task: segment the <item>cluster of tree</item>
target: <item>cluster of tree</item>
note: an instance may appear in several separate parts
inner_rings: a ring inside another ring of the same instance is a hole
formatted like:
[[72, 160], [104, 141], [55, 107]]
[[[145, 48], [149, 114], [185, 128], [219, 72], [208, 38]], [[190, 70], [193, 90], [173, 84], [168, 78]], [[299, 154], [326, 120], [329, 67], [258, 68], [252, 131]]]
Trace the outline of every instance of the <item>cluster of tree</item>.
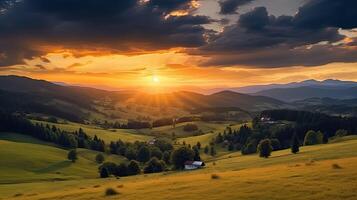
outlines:
[[[266, 141], [262, 144], [265, 149], [270, 149], [266, 146], [271, 146], [272, 151], [291, 148], [293, 153], [298, 153], [300, 145], [312, 145], [326, 143], [328, 142], [329, 138], [348, 135], [350, 133], [356, 132], [357, 128], [357, 118], [341, 117], [329, 116], [324, 114], [302, 111], [280, 110], [263, 111], [261, 115], [253, 120], [253, 129], [245, 125], [238, 130], [233, 130], [228, 126], [222, 135], [220, 132], [211, 143], [212, 146], [217, 145], [221, 145], [231, 151], [240, 151], [244, 154], [250, 154], [260, 152], [261, 142]], [[263, 120], [260, 119], [269, 119], [269, 123]], [[205, 148], [205, 153], [210, 151], [207, 146], [207, 151]], [[269, 139], [268, 143], [265, 139]]]
[[263, 111], [259, 117], [254, 119], [253, 125], [261, 125], [260, 121], [261, 117], [265, 117], [269, 118], [274, 121], [279, 121], [283, 120], [288, 121], [295, 122], [296, 125], [293, 128], [301, 139], [304, 138], [306, 132], [310, 130], [321, 131], [324, 135], [324, 143], [329, 138], [334, 136], [337, 130], [343, 129], [350, 133], [357, 133], [357, 117], [352, 117], [330, 116], [325, 114], [313, 112], [304, 111], [288, 110], [269, 110], [267, 111]]
[[124, 142], [120, 140], [113, 142], [110, 143], [109, 148], [110, 153], [115, 154], [121, 155], [125, 157], [129, 160], [136, 160], [142, 163], [149, 161], [152, 157], [156, 157], [156, 158], [165, 160], [165, 162], [168, 162], [170, 157], [171, 152], [173, 148], [172, 144], [168, 141], [164, 139], [159, 139], [149, 142], [151, 143], [139, 142], [137, 141], [133, 143]]
[[99, 166], [99, 173], [101, 178], [106, 178], [112, 175], [119, 177], [123, 177], [128, 176], [140, 174], [141, 172], [140, 166], [138, 162], [134, 160], [132, 160], [127, 164], [123, 162], [118, 165], [112, 162], [106, 162]]
[[[200, 158], [199, 151], [197, 146], [190, 148], [186, 146], [183, 146], [174, 150], [168, 156], [170, 157], [164, 157], [161, 159], [155, 156], [151, 157], [150, 159], [145, 162], [132, 159], [128, 164], [124, 162], [118, 165], [114, 163], [110, 162], [106, 162], [102, 164], [99, 168], [100, 177], [104, 178], [108, 177], [112, 175], [120, 177], [135, 175], [142, 173], [140, 172], [147, 173], [156, 173], [164, 171], [168, 169], [167, 165], [172, 165], [174, 169], [184, 169], [184, 164], [186, 161], [201, 160]], [[148, 154], [150, 152], [145, 150], [144, 154]], [[143, 165], [142, 170], [140, 165]]]
[[190, 132], [197, 131], [198, 130], [198, 126], [196, 124], [190, 123], [186, 123], [188, 124], [184, 125], [183, 130], [186, 132]]
[[47, 123], [46, 127], [42, 124], [37, 123], [35, 124], [19, 115], [11, 114], [0, 112], [0, 131], [9, 132], [14, 132], [22, 134], [31, 136], [38, 139], [56, 144], [66, 148], [84, 148], [105, 152], [105, 145], [104, 141], [100, 139], [96, 136], [93, 138], [89, 136], [81, 129], [77, 131], [73, 132], [64, 131], [60, 129], [55, 126], [50, 127]]

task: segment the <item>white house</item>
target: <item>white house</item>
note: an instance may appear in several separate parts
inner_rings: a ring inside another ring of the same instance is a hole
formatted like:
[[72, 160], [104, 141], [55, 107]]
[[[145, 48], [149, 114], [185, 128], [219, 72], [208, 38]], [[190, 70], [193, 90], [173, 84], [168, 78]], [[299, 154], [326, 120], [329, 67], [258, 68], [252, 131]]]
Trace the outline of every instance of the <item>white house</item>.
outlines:
[[205, 166], [205, 163], [201, 161], [187, 161], [183, 164], [185, 164], [185, 170], [192, 170], [201, 168]]

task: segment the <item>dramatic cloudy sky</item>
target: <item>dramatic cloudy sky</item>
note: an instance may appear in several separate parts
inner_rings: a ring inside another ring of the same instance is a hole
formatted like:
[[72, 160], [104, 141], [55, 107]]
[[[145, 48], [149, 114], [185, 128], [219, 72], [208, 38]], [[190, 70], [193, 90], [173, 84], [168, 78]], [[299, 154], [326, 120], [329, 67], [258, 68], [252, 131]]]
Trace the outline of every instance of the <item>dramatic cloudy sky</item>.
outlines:
[[233, 87], [253, 84], [282, 83], [307, 79], [324, 79], [331, 78], [357, 81], [357, 0], [351, 0], [85, 0], [0, 0], [0, 74], [15, 74], [53, 81], [115, 89], [122, 88], [138, 88], [147, 86], [179, 89], [194, 88]]

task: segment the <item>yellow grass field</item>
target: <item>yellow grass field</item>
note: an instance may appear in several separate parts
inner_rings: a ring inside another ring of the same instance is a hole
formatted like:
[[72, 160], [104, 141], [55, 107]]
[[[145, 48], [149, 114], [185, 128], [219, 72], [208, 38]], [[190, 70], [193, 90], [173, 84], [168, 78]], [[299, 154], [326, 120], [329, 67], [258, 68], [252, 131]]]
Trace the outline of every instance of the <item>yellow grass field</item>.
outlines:
[[[314, 200], [318, 199], [331, 200], [353, 200], [357, 199], [357, 141], [355, 137], [344, 141], [331, 144], [303, 147], [298, 155], [293, 155], [287, 150], [273, 152], [273, 156], [267, 159], [260, 158], [256, 155], [244, 156], [234, 153], [217, 158], [207, 163], [207, 167], [201, 170], [180, 172], [168, 172], [157, 174], [136, 176], [117, 179], [86, 179], [65, 181], [10, 184], [0, 184], [0, 196], [4, 199], [27, 199], [31, 200], [44, 199], [62, 199], [69, 200], [78, 199], [82, 200], [97, 199], [122, 199], [133, 200], [140, 199], [144, 200], [169, 199], [204, 199], [208, 200], [237, 199], [250, 200], [261, 199], [288, 200], [292, 199], [301, 200]], [[105, 196], [106, 188], [112, 188], [120, 193], [115, 196]], [[217, 178], [212, 178], [213, 174]]]

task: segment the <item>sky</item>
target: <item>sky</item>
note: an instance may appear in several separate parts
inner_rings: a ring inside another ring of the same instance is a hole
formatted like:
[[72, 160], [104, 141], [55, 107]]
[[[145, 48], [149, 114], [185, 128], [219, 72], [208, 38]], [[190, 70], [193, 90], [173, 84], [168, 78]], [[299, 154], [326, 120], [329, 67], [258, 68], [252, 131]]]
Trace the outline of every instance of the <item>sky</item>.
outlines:
[[171, 90], [196, 90], [227, 87], [236, 87], [259, 84], [285, 83], [310, 79], [322, 80], [326, 79], [357, 80], [357, 1], [353, 0], [177, 0], [50, 0], [0, 0], [0, 75], [18, 75], [75, 85], [80, 85], [113, 90], [126, 89], [140, 89], [156, 91]]

